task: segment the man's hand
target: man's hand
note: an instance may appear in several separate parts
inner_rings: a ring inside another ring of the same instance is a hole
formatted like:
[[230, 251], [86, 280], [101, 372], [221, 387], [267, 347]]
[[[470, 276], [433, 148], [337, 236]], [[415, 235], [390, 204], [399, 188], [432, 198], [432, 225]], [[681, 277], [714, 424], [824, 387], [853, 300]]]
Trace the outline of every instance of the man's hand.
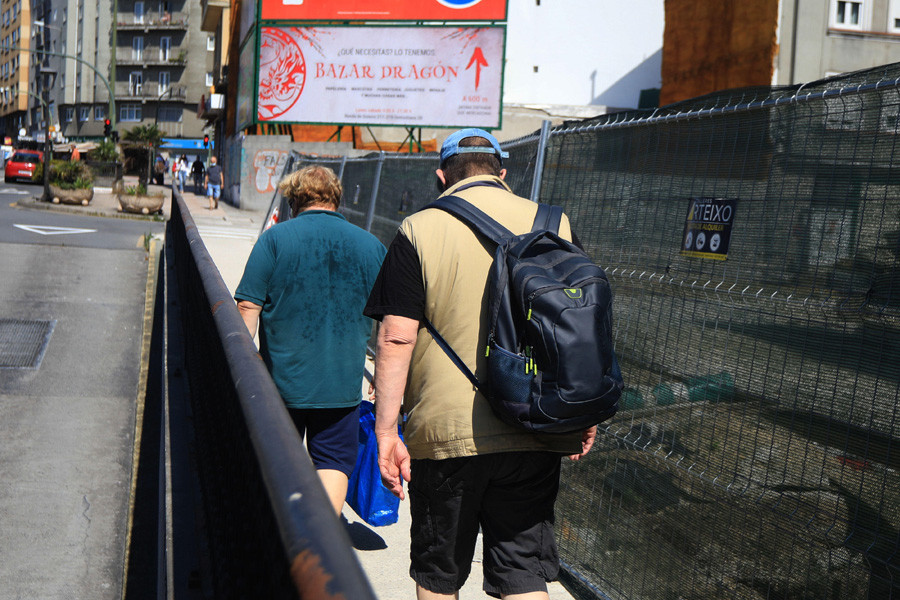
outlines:
[[410, 456], [405, 445], [397, 433], [393, 435], [387, 434], [378, 434], [377, 438], [378, 448], [378, 463], [383, 485], [402, 501], [405, 497], [403, 486], [403, 481], [410, 482]]
[[580, 454], [574, 454], [569, 456], [569, 460], [577, 461], [586, 455], [592, 447], [595, 440], [597, 430], [597, 426], [593, 426], [582, 433], [582, 450]]

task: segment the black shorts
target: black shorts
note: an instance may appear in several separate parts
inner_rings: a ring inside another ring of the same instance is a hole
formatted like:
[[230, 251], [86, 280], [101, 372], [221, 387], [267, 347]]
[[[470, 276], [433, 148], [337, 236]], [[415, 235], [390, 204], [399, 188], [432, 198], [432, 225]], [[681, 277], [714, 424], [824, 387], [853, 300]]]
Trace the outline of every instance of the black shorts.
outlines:
[[435, 593], [452, 594], [462, 587], [470, 572], [479, 526], [483, 534], [483, 551], [484, 591], [491, 596], [548, 590], [545, 582], [556, 580], [559, 564], [553, 529], [555, 500], [558, 492], [561, 455], [547, 452], [510, 452], [441, 460], [413, 460], [409, 488], [411, 517], [411, 577], [424, 588]]
[[359, 426], [359, 406], [329, 409], [287, 409], [301, 437], [306, 439], [307, 452], [317, 470], [327, 469], [341, 471], [349, 477], [355, 467], [358, 450]]

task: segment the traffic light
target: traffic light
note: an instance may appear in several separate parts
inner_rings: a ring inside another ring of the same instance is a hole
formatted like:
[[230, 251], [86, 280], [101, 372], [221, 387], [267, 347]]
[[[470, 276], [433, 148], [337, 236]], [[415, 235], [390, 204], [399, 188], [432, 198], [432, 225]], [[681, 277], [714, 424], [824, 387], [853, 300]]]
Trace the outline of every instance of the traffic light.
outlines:
[[104, 137], [110, 138], [111, 134], [111, 121], [108, 117], [104, 122]]
[[111, 137], [114, 142], [118, 142], [119, 138], [119, 134], [118, 131], [113, 131], [111, 135]]
[[204, 135], [203, 142], [203, 144], [204, 148], [208, 148], [209, 144], [209, 135], [207, 134], [208, 135]]

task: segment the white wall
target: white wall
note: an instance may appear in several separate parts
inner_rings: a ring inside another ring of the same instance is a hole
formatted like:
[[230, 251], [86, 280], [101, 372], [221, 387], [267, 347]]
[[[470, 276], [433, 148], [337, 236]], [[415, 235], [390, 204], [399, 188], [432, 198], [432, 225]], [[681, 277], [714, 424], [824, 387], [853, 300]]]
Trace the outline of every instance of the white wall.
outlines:
[[660, 88], [664, 15], [664, 0], [538, 0], [513, 0], [509, 0], [504, 90], [503, 103], [526, 104], [601, 105], [622, 108], [637, 108], [640, 89]]

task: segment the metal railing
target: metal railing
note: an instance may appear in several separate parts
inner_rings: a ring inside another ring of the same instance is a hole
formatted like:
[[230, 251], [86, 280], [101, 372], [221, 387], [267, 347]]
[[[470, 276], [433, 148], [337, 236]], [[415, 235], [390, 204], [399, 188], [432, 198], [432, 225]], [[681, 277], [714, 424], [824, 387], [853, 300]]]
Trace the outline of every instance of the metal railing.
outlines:
[[184, 359], [192, 415], [194, 456], [199, 474], [210, 579], [214, 598], [375, 598], [354, 554], [345, 529], [336, 516], [278, 392], [217, 269], [207, 251], [180, 194], [173, 192], [172, 214], [167, 226], [166, 241], [171, 245], [185, 340]]
[[[607, 271], [614, 291], [615, 343], [627, 384], [619, 416], [604, 425], [594, 450], [585, 460], [565, 465], [557, 510], [557, 533], [568, 582], [585, 594], [616, 599], [811, 598], [872, 599], [900, 597], [900, 294], [900, 100], [900, 63], [798, 86], [727, 91], [651, 111], [632, 111], [564, 125], [502, 144], [510, 152], [508, 181], [517, 194], [564, 207], [589, 254]], [[359, 159], [295, 155], [291, 168], [319, 162], [342, 174], [346, 218], [390, 243], [401, 220], [435, 198], [436, 155], [377, 154]], [[728, 252], [717, 256], [694, 242], [690, 209], [698, 201], [734, 207]]]

